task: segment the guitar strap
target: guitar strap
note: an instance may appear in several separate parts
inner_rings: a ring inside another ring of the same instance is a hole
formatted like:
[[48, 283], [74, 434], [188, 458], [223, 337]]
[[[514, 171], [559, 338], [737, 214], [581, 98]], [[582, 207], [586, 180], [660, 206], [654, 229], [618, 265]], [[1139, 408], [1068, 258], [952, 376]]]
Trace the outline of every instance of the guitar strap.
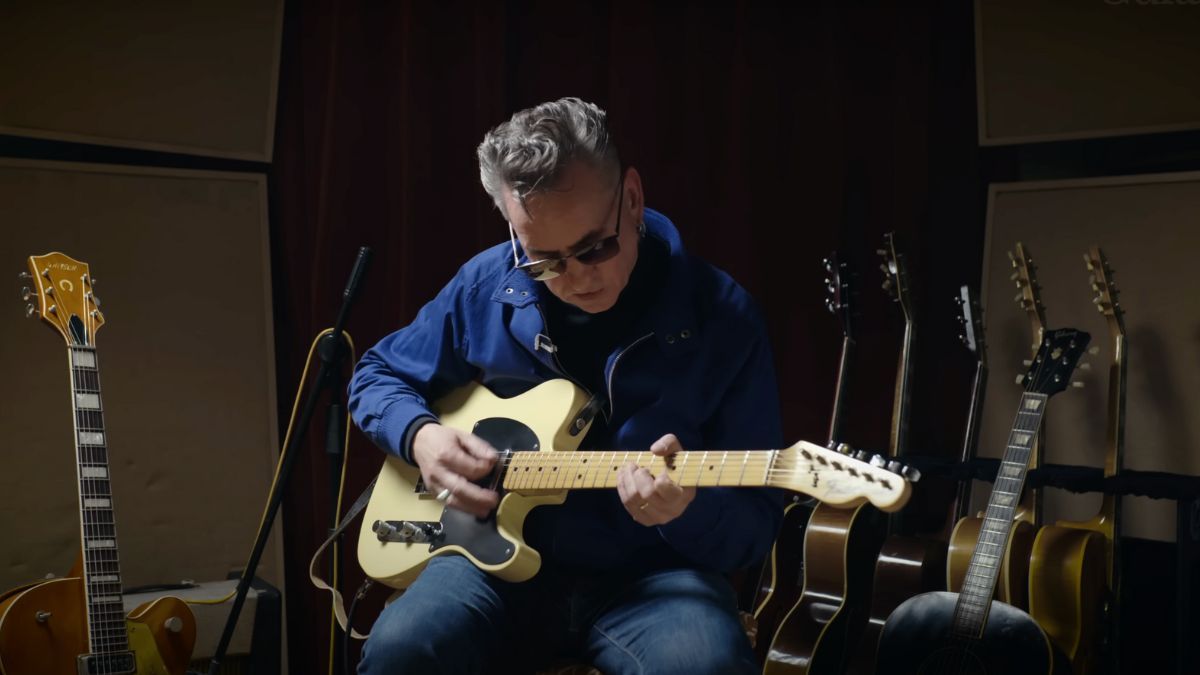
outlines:
[[332, 594], [334, 611], [339, 624], [343, 630], [348, 632], [355, 639], [366, 640], [370, 633], [364, 635], [349, 626], [342, 594], [319, 577], [317, 571], [317, 564], [325, 551], [357, 517], [367, 505], [376, 483], [377, 477], [365, 488], [363, 492], [350, 508], [330, 535], [320, 546], [316, 551], [310, 562], [309, 575], [311, 581], [318, 589], [328, 591]]

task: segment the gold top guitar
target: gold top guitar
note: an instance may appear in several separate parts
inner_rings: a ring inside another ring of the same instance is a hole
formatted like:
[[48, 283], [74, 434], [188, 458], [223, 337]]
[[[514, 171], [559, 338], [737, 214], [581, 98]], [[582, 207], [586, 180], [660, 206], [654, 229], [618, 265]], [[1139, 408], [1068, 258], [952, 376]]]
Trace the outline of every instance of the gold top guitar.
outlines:
[[386, 458], [365, 513], [358, 546], [359, 562], [368, 576], [395, 588], [407, 588], [433, 556], [454, 553], [463, 555], [480, 568], [507, 581], [524, 581], [534, 576], [540, 567], [541, 555], [522, 540], [524, 518], [534, 506], [562, 503], [570, 489], [615, 488], [618, 469], [628, 461], [650, 469], [655, 474], [665, 470], [679, 485], [704, 487], [723, 486], [784, 488], [847, 508], [867, 503], [888, 511], [900, 509], [910, 496], [910, 483], [897, 473], [905, 468], [877, 457], [872, 464], [804, 441], [781, 450], [687, 451], [666, 458], [636, 451], [574, 451], [587, 432], [570, 435], [569, 429], [577, 411], [587, 404], [587, 394], [567, 380], [549, 380], [516, 397], [501, 400], [477, 382], [455, 391], [433, 405], [441, 424], [477, 434], [502, 452], [494, 472], [483, 481], [502, 495], [496, 511], [484, 520], [443, 505], [422, 487], [419, 470], [396, 457]]
[[[1083, 522], [1058, 521], [1055, 525], [1042, 528], [1034, 542], [1029, 575], [1030, 613], [1071, 660], [1076, 675], [1106, 672], [1108, 663], [1117, 661], [1114, 590], [1118, 588], [1119, 568], [1116, 544], [1119, 538], [1120, 497], [1105, 494], [1098, 516]], [[1112, 270], [1099, 248], [1093, 246], [1085, 258], [1095, 293], [1094, 304], [1107, 319], [1113, 342], [1113, 359], [1110, 370], [1108, 400], [1108, 449], [1105, 466], [1105, 476], [1117, 475], [1123, 458], [1124, 388], [1125, 348], [1123, 313], [1116, 299], [1117, 291], [1112, 282]]]
[[30, 273], [21, 275], [30, 285], [23, 288], [28, 317], [37, 313], [66, 340], [71, 371], [82, 552], [82, 575], [38, 583], [0, 596], [0, 672], [4, 675], [133, 675], [184, 675], [195, 641], [195, 620], [188, 606], [177, 598], [165, 597], [135, 609], [127, 618], [123, 611], [122, 588], [94, 333], [104, 324], [88, 265], [58, 253], [29, 258]]

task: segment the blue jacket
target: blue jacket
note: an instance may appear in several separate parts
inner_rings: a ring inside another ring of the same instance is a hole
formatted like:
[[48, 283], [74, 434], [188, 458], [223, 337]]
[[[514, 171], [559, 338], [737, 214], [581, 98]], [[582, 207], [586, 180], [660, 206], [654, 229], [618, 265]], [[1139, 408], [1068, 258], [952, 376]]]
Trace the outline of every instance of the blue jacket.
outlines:
[[[665, 241], [670, 253], [663, 291], [632, 333], [636, 337], [606, 359], [610, 428], [615, 449], [645, 449], [667, 432], [676, 434], [685, 449], [777, 449], [782, 444], [777, 386], [765, 326], [749, 294], [725, 273], [685, 253], [677, 230], [665, 216], [646, 208], [647, 235]], [[503, 398], [517, 395], [548, 379], [562, 377], [552, 353], [544, 347], [548, 337], [539, 301], [548, 290], [514, 267], [509, 242], [487, 249], [465, 264], [445, 288], [419, 312], [412, 324], [388, 336], [364, 354], [349, 385], [349, 406], [355, 422], [378, 446], [411, 462], [408, 445], [411, 425], [430, 416], [427, 403], [475, 379]], [[761, 560], [767, 553], [782, 517], [782, 493], [772, 489], [701, 488], [683, 515], [666, 525], [650, 528], [637, 524], [625, 511], [615, 490], [574, 490], [563, 505], [533, 509], [526, 522], [525, 537], [550, 563], [593, 570], [613, 570], [638, 566], [686, 565], [727, 572]]]

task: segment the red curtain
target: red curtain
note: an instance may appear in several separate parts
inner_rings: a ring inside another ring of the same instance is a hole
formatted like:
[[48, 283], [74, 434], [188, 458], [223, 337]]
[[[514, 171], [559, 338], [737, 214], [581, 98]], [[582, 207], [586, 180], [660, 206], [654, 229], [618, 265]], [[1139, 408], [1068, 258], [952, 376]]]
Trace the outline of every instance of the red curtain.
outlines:
[[[847, 437], [863, 447], [886, 448], [901, 320], [881, 291], [875, 251], [887, 231], [896, 230], [907, 249], [922, 326], [910, 447], [919, 454], [956, 454], [969, 377], [966, 365], [944, 355], [957, 349], [952, 299], [960, 282], [978, 282], [983, 229], [981, 189], [977, 174], [970, 3], [951, 1], [902, 7], [872, 2], [690, 3], [512, 1], [507, 3], [307, 0], [287, 7], [272, 191], [272, 236], [280, 415], [285, 420], [309, 343], [316, 332], [332, 324], [357, 246], [369, 245], [376, 253], [348, 327], [361, 351], [411, 319], [470, 255], [507, 237], [506, 228], [479, 185], [474, 149], [487, 130], [521, 108], [569, 94], [593, 101], [610, 112], [625, 160], [640, 168], [649, 205], [666, 213], [680, 228], [687, 247], [733, 275], [759, 300], [771, 329], [789, 438], [824, 441], [841, 336], [824, 307], [822, 256], [840, 246], [859, 269], [860, 350], [853, 374]], [[323, 453], [324, 418], [320, 416], [297, 463], [284, 506], [290, 672], [325, 672], [329, 602], [307, 582], [307, 561], [329, 527], [329, 473]], [[380, 453], [354, 431], [346, 499], [356, 496], [378, 469]], [[353, 556], [357, 525], [349, 535], [344, 590], [350, 594], [362, 578]], [[358, 626], [369, 626], [380, 606], [377, 597], [359, 612]], [[923, 512], [930, 524], [941, 525], [938, 497]]]

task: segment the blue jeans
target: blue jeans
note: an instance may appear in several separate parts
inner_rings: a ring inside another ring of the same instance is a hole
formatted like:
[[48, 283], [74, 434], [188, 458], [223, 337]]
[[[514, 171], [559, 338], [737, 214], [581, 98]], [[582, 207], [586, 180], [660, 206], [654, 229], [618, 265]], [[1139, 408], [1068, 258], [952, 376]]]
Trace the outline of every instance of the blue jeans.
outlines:
[[559, 657], [570, 656], [587, 661], [607, 675], [731, 674], [760, 672], [738, 617], [734, 593], [724, 576], [688, 569], [670, 569], [635, 575], [570, 576], [543, 571], [532, 580], [521, 583], [507, 583], [480, 571], [460, 555], [435, 558], [412, 586], [381, 613], [364, 648], [358, 675], [413, 675], [497, 673], [527, 673]]

